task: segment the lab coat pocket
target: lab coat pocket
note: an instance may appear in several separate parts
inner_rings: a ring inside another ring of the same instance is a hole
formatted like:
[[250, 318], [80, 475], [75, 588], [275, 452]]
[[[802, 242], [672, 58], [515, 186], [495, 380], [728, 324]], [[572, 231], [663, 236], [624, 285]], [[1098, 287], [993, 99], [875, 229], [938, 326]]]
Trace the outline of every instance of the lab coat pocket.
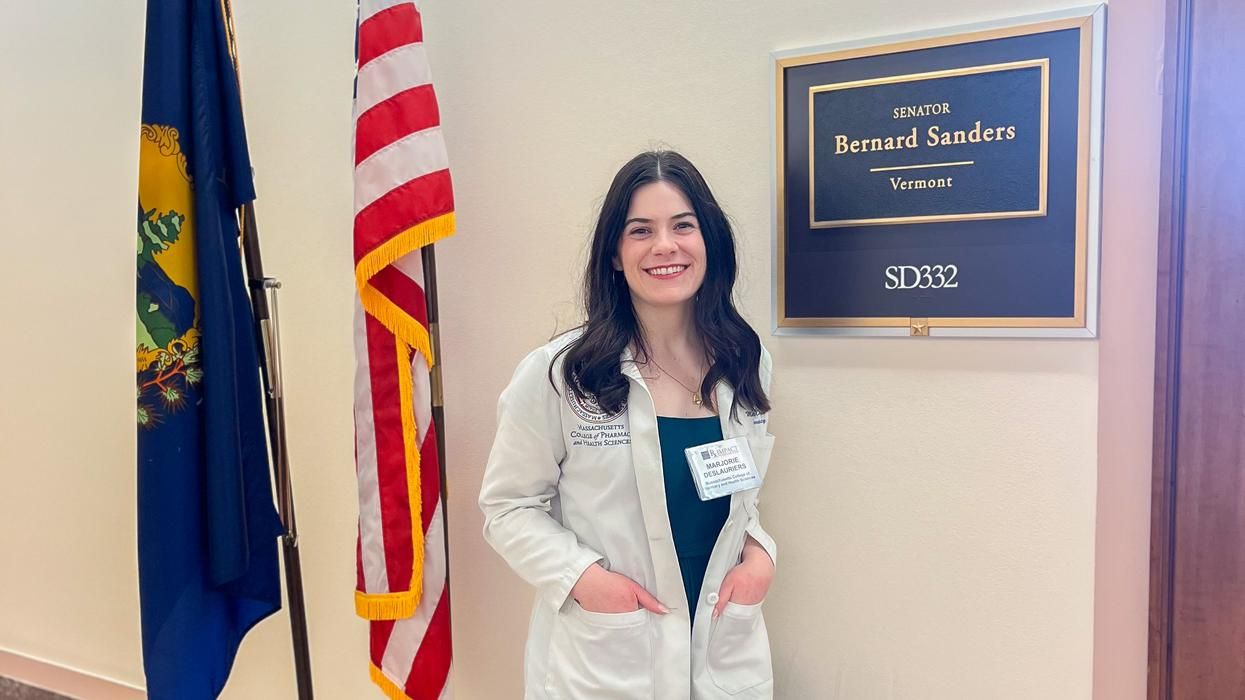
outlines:
[[721, 690], [733, 695], [767, 682], [772, 678], [771, 656], [767, 634], [761, 612], [761, 604], [747, 605], [728, 602], [721, 615], [712, 624], [706, 658], [709, 675]]
[[586, 611], [572, 600], [567, 612], [557, 616], [550, 642], [546, 687], [553, 697], [566, 699], [593, 698], [624, 700], [651, 698], [653, 668], [650, 612], [644, 609], [623, 613], [599, 613]]

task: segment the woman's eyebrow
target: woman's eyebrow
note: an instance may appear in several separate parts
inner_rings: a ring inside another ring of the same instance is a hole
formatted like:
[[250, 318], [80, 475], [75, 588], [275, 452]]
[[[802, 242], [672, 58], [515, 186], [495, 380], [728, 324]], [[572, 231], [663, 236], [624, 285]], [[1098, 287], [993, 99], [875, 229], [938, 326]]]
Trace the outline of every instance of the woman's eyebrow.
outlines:
[[[652, 223], [652, 219], [635, 217], [628, 219], [624, 222], [624, 227], [634, 223], [643, 223], [645, 224]], [[695, 216], [694, 212], [684, 212], [670, 216], [671, 220]]]

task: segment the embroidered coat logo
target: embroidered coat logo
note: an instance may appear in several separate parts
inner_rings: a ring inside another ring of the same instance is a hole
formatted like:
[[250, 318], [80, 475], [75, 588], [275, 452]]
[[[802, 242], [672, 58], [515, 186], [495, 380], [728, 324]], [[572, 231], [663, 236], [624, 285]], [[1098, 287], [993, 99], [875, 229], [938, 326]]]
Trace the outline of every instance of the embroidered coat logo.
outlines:
[[568, 388], [565, 393], [567, 401], [575, 415], [585, 422], [596, 424], [603, 424], [615, 421], [627, 410], [625, 401], [618, 411], [611, 414], [602, 409], [594, 396], [588, 395], [583, 397]]

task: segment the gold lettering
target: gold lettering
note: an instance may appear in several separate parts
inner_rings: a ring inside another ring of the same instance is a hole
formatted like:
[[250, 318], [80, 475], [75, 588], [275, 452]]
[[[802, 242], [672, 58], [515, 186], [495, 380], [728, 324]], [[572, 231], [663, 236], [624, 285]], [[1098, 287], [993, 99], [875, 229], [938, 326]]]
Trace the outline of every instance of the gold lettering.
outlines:
[[888, 178], [894, 192], [895, 191], [903, 191], [916, 190], [953, 188], [953, 177], [927, 178], [913, 180], [905, 178], [901, 176], [892, 176]]
[[835, 154], [837, 155], [845, 153], [848, 147], [848, 140], [846, 136], [842, 134], [835, 135]]
[[951, 112], [949, 103], [930, 103], [919, 105], [910, 105], [897, 107], [892, 109], [892, 119], [896, 120], [914, 117], [922, 117], [943, 114], [950, 114]]

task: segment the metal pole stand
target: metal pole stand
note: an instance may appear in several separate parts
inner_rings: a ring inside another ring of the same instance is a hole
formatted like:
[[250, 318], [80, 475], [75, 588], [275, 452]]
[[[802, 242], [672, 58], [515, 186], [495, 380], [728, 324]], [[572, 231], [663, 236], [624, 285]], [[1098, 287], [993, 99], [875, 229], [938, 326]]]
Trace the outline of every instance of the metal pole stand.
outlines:
[[285, 530], [282, 540], [287, 602], [289, 611], [299, 700], [313, 700], [313, 694], [306, 614], [297, 529], [286, 438], [277, 291], [282, 286], [278, 280], [263, 275], [253, 203], [241, 209], [242, 238], [252, 306], [258, 328], [270, 448], [279, 515]]

